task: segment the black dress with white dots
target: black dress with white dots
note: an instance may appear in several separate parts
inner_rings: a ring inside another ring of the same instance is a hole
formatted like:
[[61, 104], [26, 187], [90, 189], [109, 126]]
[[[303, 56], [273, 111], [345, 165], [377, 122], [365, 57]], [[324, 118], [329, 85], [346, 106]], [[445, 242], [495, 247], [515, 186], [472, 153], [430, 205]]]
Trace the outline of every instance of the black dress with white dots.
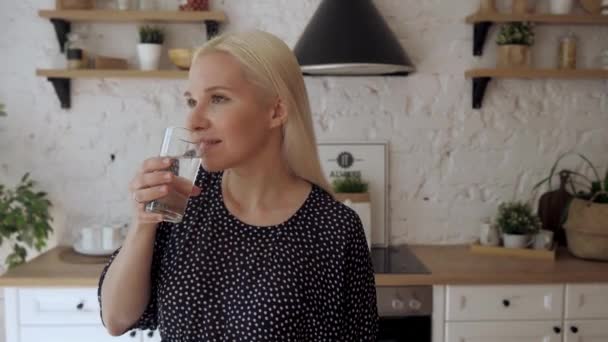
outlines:
[[[362, 224], [356, 213], [315, 184], [304, 203], [286, 222], [273, 226], [258, 227], [246, 224], [231, 214], [224, 205], [221, 189], [222, 172], [207, 173], [201, 166], [195, 184], [203, 189], [202, 195], [190, 199], [182, 222], [178, 224], [163, 222], [158, 225], [154, 246], [151, 273], [151, 296], [145, 312], [129, 329], [159, 329], [163, 342], [234, 341], [375, 341], [378, 333], [378, 318], [374, 272]], [[111, 256], [99, 279], [98, 298], [101, 309], [101, 287], [108, 268], [120, 249]]]

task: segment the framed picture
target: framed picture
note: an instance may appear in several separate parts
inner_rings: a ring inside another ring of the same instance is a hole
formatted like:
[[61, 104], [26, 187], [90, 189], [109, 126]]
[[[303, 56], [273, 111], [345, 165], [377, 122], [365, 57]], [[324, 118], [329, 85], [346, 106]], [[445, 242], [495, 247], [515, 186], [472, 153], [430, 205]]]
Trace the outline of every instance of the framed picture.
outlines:
[[388, 163], [389, 155], [389, 146], [387, 141], [354, 141], [340, 142], [322, 141], [317, 144], [322, 168], [330, 183], [337, 177], [349, 174], [359, 176], [364, 181], [368, 183], [368, 189], [371, 199], [371, 245], [386, 247], [389, 243], [389, 207], [388, 203], [389, 195], [389, 167]]

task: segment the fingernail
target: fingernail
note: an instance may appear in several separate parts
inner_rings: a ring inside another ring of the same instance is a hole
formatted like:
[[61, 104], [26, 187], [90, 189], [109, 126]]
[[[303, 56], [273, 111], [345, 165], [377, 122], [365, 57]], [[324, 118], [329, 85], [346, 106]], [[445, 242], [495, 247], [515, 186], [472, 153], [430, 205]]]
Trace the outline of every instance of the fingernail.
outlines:
[[166, 158], [162, 161], [166, 164], [170, 164], [171, 160], [170, 158]]

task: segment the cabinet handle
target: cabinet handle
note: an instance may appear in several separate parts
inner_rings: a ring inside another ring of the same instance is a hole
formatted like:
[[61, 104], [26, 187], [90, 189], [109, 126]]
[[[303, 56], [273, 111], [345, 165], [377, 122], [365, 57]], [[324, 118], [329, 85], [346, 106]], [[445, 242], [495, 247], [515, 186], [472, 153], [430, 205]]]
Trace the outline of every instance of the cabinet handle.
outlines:
[[78, 303], [76, 307], [77, 307], [78, 310], [82, 310], [84, 306], [84, 304], [85, 303], [81, 302], [79, 303]]
[[135, 337], [137, 332], [134, 330], [130, 332], [130, 336], [133, 337]]
[[510, 305], [510, 301], [505, 299], [505, 300], [502, 301], [504, 307], [509, 307]]
[[147, 335], [148, 335], [148, 337], [152, 338], [154, 335], [154, 331], [149, 331]]
[[561, 332], [561, 328], [557, 326], [555, 326], [554, 328], [553, 326], [553, 330], [556, 334], [560, 334]]
[[571, 326], [570, 329], [572, 333], [576, 334], [578, 332], [578, 328], [575, 326]]

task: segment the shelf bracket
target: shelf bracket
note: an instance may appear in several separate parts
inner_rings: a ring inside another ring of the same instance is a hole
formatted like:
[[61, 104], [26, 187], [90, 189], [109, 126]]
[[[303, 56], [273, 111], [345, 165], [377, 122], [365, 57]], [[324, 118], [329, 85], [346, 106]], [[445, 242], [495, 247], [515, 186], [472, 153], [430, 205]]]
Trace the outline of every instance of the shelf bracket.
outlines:
[[61, 108], [68, 109], [71, 107], [71, 79], [67, 78], [62, 78], [48, 77], [48, 81], [52, 83], [56, 93], [58, 97], [61, 104]]
[[483, 48], [486, 40], [489, 29], [492, 25], [492, 22], [478, 22], [474, 24], [473, 28], [474, 32], [474, 37], [473, 56], [481, 56], [483, 52]]
[[474, 77], [473, 80], [472, 98], [473, 108], [476, 109], [480, 109], [486, 90], [489, 81], [493, 78], [489, 77]]
[[214, 20], [205, 20], [204, 23], [206, 27], [207, 35], [208, 39], [211, 39], [219, 33], [219, 22]]
[[61, 53], [62, 52], [63, 53], [68, 34], [71, 30], [71, 23], [65, 20], [61, 19], [55, 19], [53, 18], [49, 20], [52, 22], [52, 23], [55, 29], [56, 34], [59, 44]]

